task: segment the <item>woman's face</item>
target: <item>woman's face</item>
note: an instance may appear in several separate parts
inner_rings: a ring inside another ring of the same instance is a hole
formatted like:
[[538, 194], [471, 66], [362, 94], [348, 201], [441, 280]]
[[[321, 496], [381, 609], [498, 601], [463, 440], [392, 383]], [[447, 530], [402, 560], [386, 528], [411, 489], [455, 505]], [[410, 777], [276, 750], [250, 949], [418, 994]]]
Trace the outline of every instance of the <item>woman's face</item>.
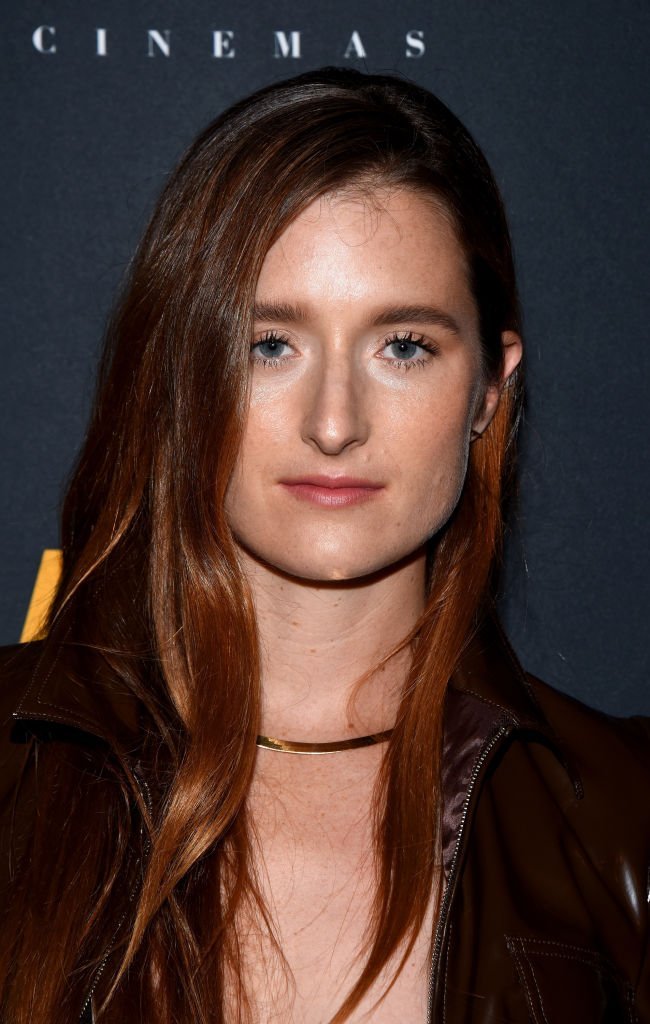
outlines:
[[[486, 387], [481, 374], [477, 313], [468, 284], [464, 255], [445, 215], [428, 198], [409, 190], [380, 191], [368, 197], [352, 192], [331, 194], [310, 204], [290, 225], [266, 254], [256, 292], [255, 331], [252, 345], [250, 406], [240, 456], [226, 496], [226, 512], [236, 540], [245, 553], [293, 576], [313, 580], [345, 580], [368, 575], [417, 553], [448, 519], [460, 496], [467, 465], [471, 430], [484, 431], [497, 405], [499, 386]], [[504, 335], [508, 375], [520, 357], [518, 337]], [[342, 476], [373, 485], [357, 491], [336, 487]], [[303, 481], [324, 476], [327, 489]]]

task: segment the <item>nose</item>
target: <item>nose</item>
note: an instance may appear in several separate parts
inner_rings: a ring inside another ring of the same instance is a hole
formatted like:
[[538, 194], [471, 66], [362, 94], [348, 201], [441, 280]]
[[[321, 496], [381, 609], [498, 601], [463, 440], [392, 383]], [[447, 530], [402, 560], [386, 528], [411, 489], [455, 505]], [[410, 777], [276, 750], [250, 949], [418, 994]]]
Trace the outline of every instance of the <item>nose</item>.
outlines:
[[364, 380], [360, 367], [356, 366], [353, 351], [329, 350], [313, 369], [313, 374], [305, 399], [302, 436], [305, 442], [318, 447], [324, 454], [335, 455], [348, 448], [364, 444], [368, 437], [370, 425], [367, 413], [369, 406], [368, 382]]

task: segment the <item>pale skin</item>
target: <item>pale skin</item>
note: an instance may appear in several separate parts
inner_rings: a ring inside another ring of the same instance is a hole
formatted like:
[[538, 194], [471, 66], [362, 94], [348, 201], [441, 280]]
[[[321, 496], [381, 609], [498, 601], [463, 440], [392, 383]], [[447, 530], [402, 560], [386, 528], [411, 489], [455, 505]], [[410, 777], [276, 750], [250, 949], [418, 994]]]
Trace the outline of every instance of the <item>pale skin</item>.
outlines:
[[[504, 366], [502, 379], [486, 383], [481, 368], [476, 306], [468, 284], [464, 255], [447, 216], [433, 201], [413, 191], [379, 189], [371, 196], [345, 191], [316, 200], [293, 221], [267, 253], [257, 285], [249, 415], [239, 460], [227, 496], [227, 511], [255, 602], [262, 651], [263, 733], [293, 740], [335, 740], [390, 728], [408, 665], [408, 648], [372, 677], [349, 707], [355, 681], [410, 630], [423, 609], [426, 542], [444, 525], [459, 501], [473, 432], [483, 433], [495, 413], [500, 392], [521, 358], [521, 340], [512, 330], [503, 333]], [[250, 988], [259, 1021], [327, 1024], [356, 976], [349, 973], [366, 924], [372, 886], [372, 831], [368, 810], [382, 746], [312, 757], [260, 750], [249, 805], [258, 836], [261, 882], [294, 983], [285, 985], [263, 940], [245, 943]], [[412, 955], [386, 1000], [369, 1016], [376, 989], [351, 1018], [386, 1024], [425, 1020], [428, 954], [433, 920], [428, 916]], [[357, 476], [382, 485], [367, 502], [338, 508], [300, 500], [279, 481], [314, 474]]]

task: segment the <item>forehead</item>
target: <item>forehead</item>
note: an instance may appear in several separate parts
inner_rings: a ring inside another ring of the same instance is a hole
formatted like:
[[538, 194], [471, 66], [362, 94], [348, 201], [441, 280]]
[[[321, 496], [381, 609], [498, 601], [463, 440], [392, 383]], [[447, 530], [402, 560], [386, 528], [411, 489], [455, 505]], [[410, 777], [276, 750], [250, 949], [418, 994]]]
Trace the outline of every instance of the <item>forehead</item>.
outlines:
[[257, 288], [257, 298], [286, 298], [290, 295], [308, 301], [335, 302], [346, 297], [359, 301], [367, 298], [373, 300], [422, 302], [436, 300], [458, 308], [474, 304], [469, 287], [465, 255], [456, 235], [451, 216], [434, 198], [412, 190], [379, 188], [371, 191], [347, 189], [320, 197], [309, 204], [288, 226], [269, 250], [264, 261]]

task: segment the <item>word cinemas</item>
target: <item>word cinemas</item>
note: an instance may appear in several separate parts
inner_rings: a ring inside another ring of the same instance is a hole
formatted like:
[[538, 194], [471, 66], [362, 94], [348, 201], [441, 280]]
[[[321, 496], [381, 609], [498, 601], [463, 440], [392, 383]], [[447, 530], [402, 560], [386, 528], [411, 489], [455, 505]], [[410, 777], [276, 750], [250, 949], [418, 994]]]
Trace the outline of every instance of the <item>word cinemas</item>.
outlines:
[[[270, 52], [274, 58], [301, 58], [303, 54], [303, 41], [299, 30], [276, 30], [271, 33]], [[237, 43], [235, 30], [220, 29], [211, 31], [206, 43], [206, 51], [212, 58], [221, 59], [235, 58], [237, 54]], [[174, 53], [171, 30], [149, 29], [143, 33], [143, 54], [150, 58], [160, 57], [169, 58]], [[56, 25], [40, 25], [32, 32], [32, 43], [35, 50], [42, 55], [55, 55], [60, 51]], [[358, 30], [352, 30], [342, 40], [340, 55], [346, 59], [365, 59], [368, 55], [361, 34]], [[424, 31], [412, 29], [405, 32], [403, 38], [403, 55], [408, 58], [421, 58], [425, 52]], [[109, 57], [112, 51], [110, 33], [104, 26], [91, 30], [93, 53], [99, 57]], [[65, 44], [61, 39], [61, 50]]]

